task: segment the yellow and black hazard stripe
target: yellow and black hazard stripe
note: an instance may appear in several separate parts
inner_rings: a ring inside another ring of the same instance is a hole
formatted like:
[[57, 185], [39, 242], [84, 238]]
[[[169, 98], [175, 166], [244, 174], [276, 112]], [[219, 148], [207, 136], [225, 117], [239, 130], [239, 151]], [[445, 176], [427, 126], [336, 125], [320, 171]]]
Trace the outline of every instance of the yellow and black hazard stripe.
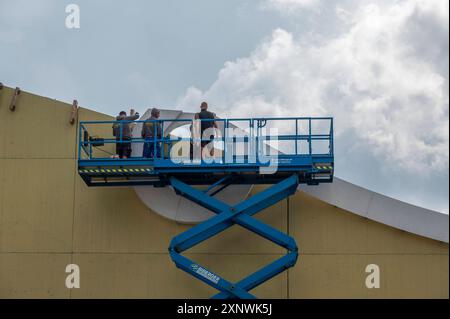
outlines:
[[134, 174], [151, 173], [153, 169], [147, 168], [110, 168], [106, 169], [94, 168], [90, 168], [88, 169], [80, 169], [78, 170], [79, 174], [95, 174], [93, 175], [102, 174], [106, 174], [110, 175], [119, 174], [128, 174], [132, 173]]
[[318, 170], [326, 171], [330, 171], [334, 169], [333, 168], [331, 165], [315, 165], [315, 168]]

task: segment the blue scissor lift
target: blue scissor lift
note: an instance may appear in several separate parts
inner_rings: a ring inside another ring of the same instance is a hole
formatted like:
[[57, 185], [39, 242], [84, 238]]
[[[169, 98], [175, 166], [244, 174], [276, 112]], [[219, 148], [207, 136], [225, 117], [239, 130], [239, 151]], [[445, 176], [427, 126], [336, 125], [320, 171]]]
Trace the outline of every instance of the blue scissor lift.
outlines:
[[[213, 141], [190, 136], [193, 128], [199, 127], [199, 122], [191, 120], [168, 119], [147, 121], [146, 123], [159, 124], [162, 128], [162, 135], [157, 137], [155, 124], [155, 135], [151, 140], [139, 138], [125, 140], [121, 135], [123, 125], [136, 125], [145, 121], [126, 122], [98, 121], [80, 123], [79, 134], [78, 170], [80, 175], [88, 186], [125, 186], [152, 185], [156, 187], [172, 186], [176, 193], [213, 212], [215, 216], [174, 237], [169, 246], [170, 255], [176, 266], [220, 291], [212, 298], [255, 298], [249, 291], [287, 269], [295, 265], [298, 255], [298, 249], [294, 238], [254, 218], [254, 215], [295, 193], [300, 184], [316, 185], [333, 181], [334, 162], [333, 143], [333, 119], [328, 117], [312, 118], [297, 117], [293, 118], [266, 118], [216, 119], [218, 133]], [[229, 228], [235, 223], [286, 249], [287, 254], [236, 283], [231, 282], [182, 255], [183, 252]], [[267, 184], [271, 186], [257, 194], [233, 206], [217, 199], [215, 195], [227, 187], [236, 184]], [[129, 143], [134, 146], [148, 143], [156, 149], [156, 145], [160, 145], [162, 150], [159, 157], [151, 159], [143, 158], [141, 153], [127, 159], [116, 159], [104, 155], [113, 153], [116, 143]], [[214, 158], [200, 159], [192, 149], [199, 150], [201, 141], [206, 141], [215, 149]], [[176, 127], [185, 127], [185, 134], [178, 128], [179, 134], [165, 134], [164, 129]], [[111, 137], [111, 125], [119, 125], [120, 137]], [[208, 185], [205, 190], [199, 189], [196, 185]]]

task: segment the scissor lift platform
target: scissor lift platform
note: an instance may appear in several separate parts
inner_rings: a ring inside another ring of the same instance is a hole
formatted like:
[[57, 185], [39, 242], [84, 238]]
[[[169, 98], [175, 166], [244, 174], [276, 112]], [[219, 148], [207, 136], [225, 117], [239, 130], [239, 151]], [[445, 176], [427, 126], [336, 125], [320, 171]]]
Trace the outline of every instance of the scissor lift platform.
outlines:
[[[193, 133], [200, 125], [199, 121], [170, 119], [128, 122], [80, 122], [78, 172], [88, 186], [128, 186], [151, 185], [157, 187], [172, 186], [176, 193], [218, 214], [172, 239], [169, 248], [170, 255], [177, 267], [220, 291], [214, 298], [255, 298], [249, 291], [287, 269], [295, 265], [298, 255], [298, 248], [293, 238], [253, 218], [255, 214], [293, 194], [300, 184], [316, 185], [333, 181], [334, 165], [333, 142], [333, 118], [250, 118], [246, 119], [216, 119], [217, 129], [220, 133], [213, 139], [175, 134], [164, 129], [178, 127], [190, 127], [188, 131]], [[287, 254], [236, 283], [231, 282], [182, 255], [188, 249], [235, 225], [239, 225], [285, 248]], [[232, 184], [268, 184], [273, 186], [231, 207], [213, 196]], [[133, 138], [127, 141], [121, 137], [109, 137], [112, 125], [118, 125], [121, 133], [123, 125], [140, 125], [151, 122], [155, 130], [152, 139]], [[199, 146], [206, 141], [214, 151], [214, 158], [196, 158], [191, 151], [180, 156], [175, 151], [187, 146], [189, 150]], [[128, 159], [119, 159], [104, 156], [105, 152], [112, 156], [116, 143], [129, 143], [135, 147], [134, 156]], [[161, 146], [161, 154], [153, 159], [140, 156], [138, 146], [148, 142], [152, 147]], [[199, 190], [193, 185], [209, 185], [206, 190]], [[157, 124], [162, 128], [162, 135], [157, 137]], [[274, 132], [278, 125], [279, 131]]]
[[143, 185], [166, 186], [170, 184], [170, 177], [175, 177], [187, 184], [192, 185], [209, 185], [217, 182], [226, 177], [234, 184], [274, 184], [291, 175], [296, 173], [299, 177], [299, 182], [303, 184], [315, 185], [325, 182], [332, 182], [333, 172], [333, 165], [328, 161], [324, 163], [298, 165], [287, 165], [279, 166], [276, 172], [272, 174], [261, 174], [260, 171], [261, 166], [239, 165], [234, 164], [230, 165], [204, 165], [184, 167], [170, 168], [153, 165], [148, 161], [144, 161], [140, 164], [135, 163], [131, 163], [126, 160], [117, 160], [112, 161], [79, 162], [79, 173], [88, 186], [132, 186]]
[[[187, 158], [177, 157], [175, 161], [171, 156], [171, 151], [177, 143], [198, 144], [204, 140], [196, 140], [192, 136], [186, 137], [174, 136], [164, 132], [164, 127], [174, 127], [173, 123], [179, 123], [179, 126], [188, 125], [193, 121], [170, 119], [151, 121], [159, 124], [163, 128], [162, 137], [149, 140], [137, 138], [127, 141], [109, 136], [111, 125], [139, 125], [145, 121], [127, 122], [115, 122], [101, 121], [80, 123], [78, 168], [82, 179], [90, 186], [121, 186], [144, 185], [165, 186], [170, 184], [169, 177], [176, 177], [188, 184], [197, 185], [214, 183], [229, 175], [234, 182], [240, 184], [273, 184], [292, 174], [298, 174], [300, 184], [316, 184], [324, 182], [332, 182], [334, 162], [333, 149], [333, 118], [265, 118], [263, 119], [236, 119], [218, 120], [218, 130], [222, 131], [221, 137], [217, 137], [210, 143], [215, 145], [220, 144], [222, 148], [217, 151], [220, 155], [214, 158], [214, 162], [196, 161], [191, 156]], [[159, 158], [143, 158], [141, 154], [134, 154], [130, 159], [114, 159], [104, 156], [105, 152], [98, 152], [100, 145], [109, 149], [109, 153], [113, 153], [116, 144], [124, 142], [137, 146], [150, 142], [154, 145], [159, 143], [163, 152]], [[271, 123], [272, 131], [280, 125], [280, 133], [272, 135], [262, 130]], [[232, 147], [239, 143], [245, 149], [241, 155]], [[231, 129], [239, 136], [227, 136], [226, 132]], [[317, 121], [322, 131], [314, 132], [314, 125]], [[270, 166], [276, 166], [275, 170], [270, 170], [270, 174], [264, 173]], [[276, 147], [273, 142], [285, 145]], [[285, 130], [288, 125], [292, 131]], [[238, 128], [241, 123], [245, 128]], [[322, 147], [316, 149], [315, 144]]]

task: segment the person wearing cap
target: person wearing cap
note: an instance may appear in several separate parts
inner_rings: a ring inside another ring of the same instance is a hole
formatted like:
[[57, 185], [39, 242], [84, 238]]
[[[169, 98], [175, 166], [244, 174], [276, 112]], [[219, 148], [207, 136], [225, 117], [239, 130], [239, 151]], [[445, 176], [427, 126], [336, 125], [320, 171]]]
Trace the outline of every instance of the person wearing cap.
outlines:
[[155, 158], [159, 158], [161, 155], [161, 143], [158, 141], [155, 142], [155, 133], [156, 135], [156, 139], [161, 139], [162, 135], [162, 129], [161, 124], [158, 120], [160, 116], [160, 111], [156, 108], [151, 109], [151, 117], [143, 123], [141, 134], [142, 138], [147, 142], [144, 143], [143, 156], [145, 158], [151, 158], [151, 159]]
[[[202, 141], [201, 142], [202, 153], [204, 148], [204, 147], [208, 145], [214, 138], [214, 134], [213, 132], [214, 128], [217, 129], [217, 125], [215, 121], [216, 117], [215, 113], [208, 111], [208, 106], [207, 102], [202, 102], [200, 106], [201, 111], [195, 114], [195, 120], [201, 120], [200, 128]], [[210, 147], [210, 155], [213, 156], [214, 154], [214, 147]]]
[[132, 109], [130, 113], [135, 115], [126, 116], [128, 115], [125, 111], [121, 111], [116, 118], [117, 123], [113, 124], [113, 134], [116, 138], [116, 153], [118, 158], [122, 159], [126, 159], [131, 157], [132, 149], [131, 150], [132, 130], [133, 128], [132, 123], [119, 123], [125, 121], [134, 121], [140, 118], [138, 111], [137, 113]]

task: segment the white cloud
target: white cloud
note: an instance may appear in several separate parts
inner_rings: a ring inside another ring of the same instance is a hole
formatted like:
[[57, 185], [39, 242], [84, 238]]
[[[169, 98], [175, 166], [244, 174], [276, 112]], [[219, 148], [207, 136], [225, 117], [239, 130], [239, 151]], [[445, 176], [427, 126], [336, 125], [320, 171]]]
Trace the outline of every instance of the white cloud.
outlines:
[[[278, 29], [247, 57], [226, 63], [209, 89], [203, 91], [191, 87], [180, 100], [179, 105], [196, 107], [201, 100], [208, 100], [222, 116], [300, 116], [331, 115], [336, 118], [336, 132], [338, 136], [352, 136], [354, 146], [405, 173], [426, 174], [433, 172], [448, 174], [449, 133], [448, 110], [449, 104], [448, 83], [448, 1], [432, 0], [412, 0], [373, 4], [364, 3], [352, 12], [345, 12], [348, 26], [339, 36], [319, 42], [299, 37], [285, 30]], [[285, 4], [304, 1], [271, 1]], [[337, 14], [342, 18], [342, 10], [337, 10]]]

